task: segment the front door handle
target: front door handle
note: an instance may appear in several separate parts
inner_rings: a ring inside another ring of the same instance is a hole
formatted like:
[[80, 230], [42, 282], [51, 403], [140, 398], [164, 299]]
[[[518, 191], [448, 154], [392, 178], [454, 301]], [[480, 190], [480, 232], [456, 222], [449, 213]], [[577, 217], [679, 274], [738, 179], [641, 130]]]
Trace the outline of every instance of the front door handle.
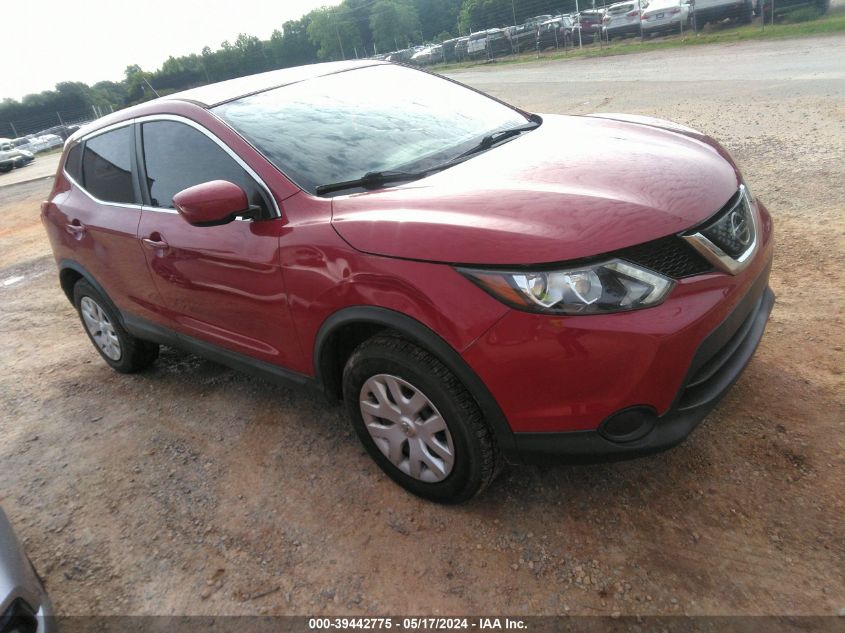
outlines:
[[67, 232], [75, 237], [79, 238], [83, 237], [87, 230], [87, 227], [80, 222], [81, 221], [75, 219], [70, 223], [66, 224], [65, 227]]
[[146, 238], [142, 238], [142, 243], [147, 247], [156, 250], [163, 250], [169, 247], [168, 243], [163, 239], [159, 233], [155, 232]]

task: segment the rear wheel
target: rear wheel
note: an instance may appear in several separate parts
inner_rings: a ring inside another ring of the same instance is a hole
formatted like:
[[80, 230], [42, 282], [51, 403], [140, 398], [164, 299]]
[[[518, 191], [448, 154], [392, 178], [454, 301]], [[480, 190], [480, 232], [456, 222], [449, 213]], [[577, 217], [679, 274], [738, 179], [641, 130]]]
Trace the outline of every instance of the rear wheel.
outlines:
[[499, 458], [493, 436], [483, 419], [477, 403], [452, 372], [436, 358], [410, 341], [395, 335], [379, 335], [362, 343], [349, 358], [343, 373], [344, 400], [355, 430], [370, 455], [388, 476], [414, 494], [437, 502], [454, 503], [467, 500], [479, 493], [493, 480], [498, 470]]
[[79, 280], [74, 287], [74, 302], [87, 335], [103, 359], [114, 369], [122, 373], [133, 373], [149, 367], [159, 355], [159, 345], [133, 337], [123, 327], [116, 312], [105, 298], [85, 280]]

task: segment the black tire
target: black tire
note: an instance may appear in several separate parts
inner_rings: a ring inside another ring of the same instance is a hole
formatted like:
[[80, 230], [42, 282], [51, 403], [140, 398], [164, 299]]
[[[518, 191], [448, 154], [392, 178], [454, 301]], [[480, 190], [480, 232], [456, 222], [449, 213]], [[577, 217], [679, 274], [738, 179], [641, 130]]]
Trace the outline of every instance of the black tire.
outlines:
[[[483, 491], [493, 480], [498, 473], [501, 460], [493, 435], [485, 422], [476, 402], [456, 376], [438, 359], [414, 343], [395, 334], [381, 334], [365, 341], [350, 356], [343, 373], [343, 387], [344, 401], [356, 433], [370, 455], [383, 471], [397, 483], [415, 495], [440, 503], [458, 503], [468, 500]], [[366, 428], [359, 401], [362, 388], [369, 379], [378, 374], [389, 374], [406, 381], [422, 392], [440, 413], [448, 428], [454, 447], [454, 464], [450, 473], [441, 481], [425, 482], [410, 476], [401, 470], [383, 454]]]
[[[122, 325], [119, 316], [109, 300], [104, 297], [83, 278], [75, 284], [73, 295], [75, 305], [85, 332], [100, 355], [112, 368], [121, 373], [134, 373], [150, 367], [159, 356], [159, 344], [136, 338], [127, 332]], [[90, 299], [101, 309], [108, 319], [119, 343], [120, 351], [119, 358], [115, 359], [106, 355], [89, 330], [82, 312], [81, 304], [84, 298]]]

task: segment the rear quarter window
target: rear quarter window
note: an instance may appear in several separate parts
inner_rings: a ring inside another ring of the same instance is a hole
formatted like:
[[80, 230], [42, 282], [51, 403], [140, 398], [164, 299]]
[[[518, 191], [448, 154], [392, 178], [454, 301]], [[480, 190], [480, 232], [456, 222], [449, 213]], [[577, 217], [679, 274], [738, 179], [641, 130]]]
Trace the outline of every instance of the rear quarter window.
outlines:
[[82, 181], [82, 145], [77, 142], [69, 151], [67, 155], [64, 167], [65, 172], [77, 183], [81, 185]]
[[132, 135], [130, 125], [115, 130], [98, 135], [86, 141], [82, 157], [83, 186], [91, 195], [105, 202], [124, 203], [137, 203], [132, 180]]

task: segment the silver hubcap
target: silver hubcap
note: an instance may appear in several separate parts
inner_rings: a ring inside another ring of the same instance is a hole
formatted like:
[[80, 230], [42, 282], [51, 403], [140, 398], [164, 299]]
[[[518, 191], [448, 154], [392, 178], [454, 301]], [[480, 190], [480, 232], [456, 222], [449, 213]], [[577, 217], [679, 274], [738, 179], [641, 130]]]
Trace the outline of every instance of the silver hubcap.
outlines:
[[108, 316], [94, 300], [87, 296], [82, 298], [80, 305], [81, 314], [86, 327], [95, 343], [105, 356], [114, 361], [121, 360], [121, 346], [116, 332]]
[[377, 374], [368, 379], [362, 387], [360, 395], [360, 408], [366, 429], [382, 453], [400, 470], [413, 478], [430, 483], [442, 481], [451, 473], [454, 463], [454, 449], [453, 440], [445, 421], [431, 401], [418, 389], [403, 379], [387, 374]]

